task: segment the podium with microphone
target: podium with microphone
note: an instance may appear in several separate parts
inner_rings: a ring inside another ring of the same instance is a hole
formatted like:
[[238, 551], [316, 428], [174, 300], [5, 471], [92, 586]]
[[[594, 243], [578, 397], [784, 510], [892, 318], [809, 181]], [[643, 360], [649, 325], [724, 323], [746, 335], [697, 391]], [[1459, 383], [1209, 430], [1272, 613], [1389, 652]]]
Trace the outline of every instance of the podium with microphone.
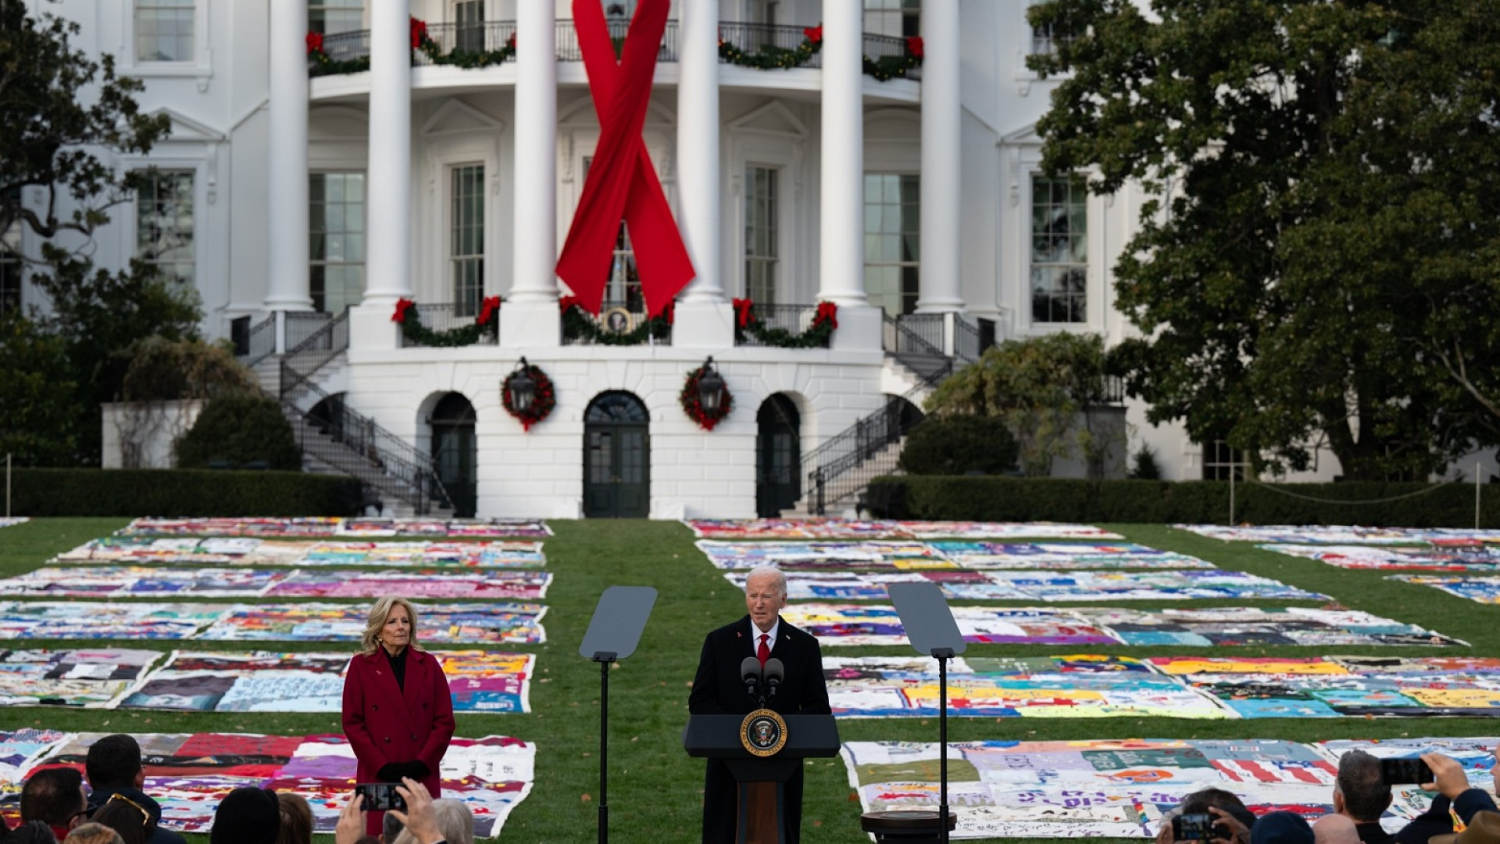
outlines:
[[834, 718], [831, 714], [803, 714], [783, 715], [771, 707], [786, 671], [780, 659], [768, 658], [763, 665], [757, 657], [750, 656], [741, 661], [739, 673], [749, 695], [757, 700], [757, 708], [746, 714], [700, 714], [691, 716], [682, 740], [689, 756], [720, 759], [725, 763], [737, 784], [736, 844], [781, 844], [784, 840], [784, 785], [802, 764], [803, 758], [835, 756], [841, 747]]

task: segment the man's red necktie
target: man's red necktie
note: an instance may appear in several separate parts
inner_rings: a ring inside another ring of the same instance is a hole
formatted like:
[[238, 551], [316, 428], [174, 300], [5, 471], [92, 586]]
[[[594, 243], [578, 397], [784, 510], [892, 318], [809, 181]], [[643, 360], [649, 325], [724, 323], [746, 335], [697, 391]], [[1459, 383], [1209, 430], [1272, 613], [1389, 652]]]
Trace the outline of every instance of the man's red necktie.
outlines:
[[761, 634], [760, 641], [756, 655], [763, 668], [770, 655], [770, 649], [767, 643], [768, 638], [768, 634]]

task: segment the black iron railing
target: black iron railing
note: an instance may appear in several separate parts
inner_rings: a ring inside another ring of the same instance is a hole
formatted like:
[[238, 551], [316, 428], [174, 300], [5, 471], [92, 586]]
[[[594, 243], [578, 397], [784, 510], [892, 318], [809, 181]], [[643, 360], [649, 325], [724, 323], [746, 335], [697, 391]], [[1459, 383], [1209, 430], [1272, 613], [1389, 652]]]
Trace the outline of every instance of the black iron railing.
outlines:
[[984, 341], [978, 327], [970, 323], [960, 315], [955, 315], [954, 355], [959, 360], [965, 363], [971, 363], [977, 361], [983, 352]]
[[262, 360], [275, 353], [276, 325], [276, 316], [273, 312], [260, 322], [251, 324], [245, 334], [243, 349], [239, 356], [242, 363], [248, 367], [253, 367]]
[[[582, 61], [582, 54], [572, 19], [557, 19], [556, 24], [556, 60], [572, 62]], [[666, 26], [658, 53], [658, 62], [678, 62], [678, 20], [671, 19], [666, 22]], [[629, 26], [629, 19], [616, 19], [606, 21], [617, 55], [627, 34]]]
[[562, 345], [671, 345], [671, 328], [662, 321], [652, 322], [645, 309], [644, 301], [636, 295], [627, 300], [607, 300], [602, 302], [599, 315], [588, 314], [580, 308], [573, 308], [561, 315], [562, 323]]
[[[458, 303], [424, 303], [417, 304], [417, 311], [422, 327], [438, 332], [475, 325], [478, 310], [472, 302]], [[498, 341], [498, 326], [493, 326], [490, 330], [480, 330], [474, 345], [496, 345]], [[408, 339], [403, 332], [400, 336], [400, 347], [409, 347], [422, 346], [426, 344]]]
[[[428, 23], [427, 28], [428, 37], [437, 44], [440, 55], [451, 55], [456, 51], [475, 55], [503, 50], [516, 32], [516, 21], [484, 21], [471, 24], [439, 23]], [[434, 64], [424, 50], [412, 50], [413, 65], [429, 65]]]
[[[755, 53], [761, 50], [793, 52], [800, 46], [805, 38], [804, 27], [795, 25], [776, 25], [742, 22], [720, 22], [718, 30], [720, 39], [746, 53]], [[799, 67], [821, 67], [821, 53], [814, 53]]]
[[289, 311], [284, 313], [285, 325], [285, 343], [288, 355], [295, 352], [321, 349], [326, 350], [332, 341], [332, 323], [336, 320], [341, 319], [347, 322], [347, 309], [338, 316], [328, 313], [316, 311]]
[[[763, 323], [765, 329], [780, 329], [792, 334], [799, 334], [810, 329], [817, 312], [818, 305], [796, 304], [771, 304], [753, 303], [751, 307], [751, 315]], [[751, 346], [769, 345], [748, 332], [736, 331], [736, 345]]]

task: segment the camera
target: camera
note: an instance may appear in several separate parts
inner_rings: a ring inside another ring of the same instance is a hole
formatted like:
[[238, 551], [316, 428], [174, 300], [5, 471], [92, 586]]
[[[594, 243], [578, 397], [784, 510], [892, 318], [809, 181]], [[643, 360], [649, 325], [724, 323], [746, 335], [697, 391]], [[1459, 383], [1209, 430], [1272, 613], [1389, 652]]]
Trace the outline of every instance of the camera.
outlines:
[[1228, 838], [1227, 831], [1215, 825], [1213, 816], [1208, 813], [1187, 813], [1172, 817], [1172, 824], [1173, 837], [1177, 841], [1207, 841], [1213, 837]]
[[364, 796], [363, 811], [388, 811], [393, 809], [399, 811], [406, 811], [406, 804], [404, 798], [396, 791], [397, 783], [363, 783], [355, 785], [353, 793]]
[[1380, 760], [1381, 776], [1383, 782], [1387, 784], [1400, 784], [1407, 783], [1418, 784], [1434, 782], [1435, 778], [1429, 766], [1422, 760], [1418, 758], [1388, 758]]

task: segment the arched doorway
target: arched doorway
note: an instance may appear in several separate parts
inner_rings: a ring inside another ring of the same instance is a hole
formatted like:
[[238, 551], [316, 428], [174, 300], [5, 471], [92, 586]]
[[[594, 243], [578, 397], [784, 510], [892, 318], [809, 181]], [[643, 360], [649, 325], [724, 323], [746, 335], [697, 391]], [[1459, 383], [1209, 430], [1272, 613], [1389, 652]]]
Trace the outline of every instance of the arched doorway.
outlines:
[[649, 510], [649, 416], [643, 403], [634, 395], [621, 391], [609, 391], [599, 395], [589, 405], [585, 414], [584, 447], [583, 459], [584, 513], [586, 517], [647, 517]]
[[757, 414], [756, 468], [756, 505], [757, 515], [764, 518], [775, 518], [783, 510], [791, 508], [801, 496], [800, 445], [800, 417], [793, 401], [784, 394], [777, 393], [770, 396], [761, 404]]
[[475, 435], [475, 412], [471, 403], [461, 393], [451, 392], [442, 397], [435, 406], [430, 419], [433, 462], [438, 476], [454, 505], [454, 515], [458, 517], [472, 517], [476, 514], [477, 494], [477, 453]]

